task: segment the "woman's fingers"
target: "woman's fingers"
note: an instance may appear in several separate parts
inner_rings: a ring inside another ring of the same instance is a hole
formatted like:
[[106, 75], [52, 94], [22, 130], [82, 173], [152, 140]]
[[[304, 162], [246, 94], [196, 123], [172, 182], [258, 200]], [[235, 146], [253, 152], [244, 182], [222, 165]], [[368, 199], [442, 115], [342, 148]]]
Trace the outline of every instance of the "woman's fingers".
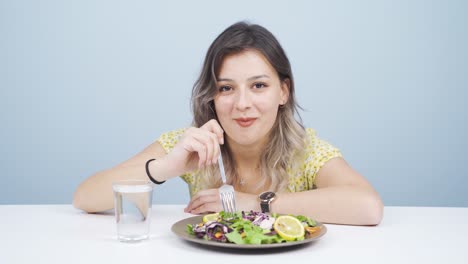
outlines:
[[211, 165], [217, 163], [217, 158], [219, 157], [220, 149], [220, 143], [223, 144], [223, 136], [224, 132], [216, 120], [211, 120], [199, 128], [193, 127], [187, 129], [184, 134], [171, 153], [171, 157], [178, 161], [176, 163], [183, 167], [184, 172]]
[[193, 196], [191, 200], [187, 206], [186, 209], [188, 212], [201, 204], [219, 199], [219, 194], [218, 189], [208, 189], [206, 190], [202, 190], [198, 192], [195, 196]]
[[220, 205], [216, 202], [209, 202], [211, 203], [206, 203], [192, 210], [190, 213], [195, 214], [202, 214], [218, 212], [220, 211], [219, 206]]
[[185, 139], [184, 148], [185, 149], [190, 152], [198, 152], [199, 159], [198, 166], [200, 168], [204, 166], [208, 166], [216, 163], [220, 151], [218, 135], [208, 130], [209, 126], [204, 128], [190, 128], [187, 132]]
[[202, 165], [207, 166], [211, 165], [211, 164], [215, 163], [216, 159], [219, 147], [219, 142], [218, 144], [217, 138], [213, 133], [200, 130], [201, 131], [194, 132], [193, 137], [204, 145], [206, 149], [206, 155], [204, 158], [204, 162], [201, 162]]
[[184, 210], [185, 212], [197, 214], [198, 213], [209, 212], [206, 210], [211, 209], [217, 209], [214, 211], [219, 211], [221, 210], [221, 206], [220, 202], [218, 189], [206, 189], [208, 190], [203, 190], [198, 192], [191, 200], [187, 206]]
[[[223, 210], [220, 197], [218, 189], [210, 189], [204, 190], [198, 192], [192, 199], [184, 210], [187, 213], [198, 214], [212, 212], [219, 212]], [[252, 210], [256, 211], [260, 211], [257, 195], [238, 192], [235, 192], [237, 211], [248, 211]]]
[[220, 145], [224, 144], [224, 131], [219, 124], [216, 119], [211, 119], [211, 120], [204, 124], [201, 128], [202, 129], [207, 130], [211, 132], [210, 135], [212, 138], [213, 142], [215, 142], [215, 146], [212, 158], [212, 164], [216, 164], [217, 163], [217, 159], [219, 155], [220, 151]]
[[184, 145], [184, 149], [188, 151], [189, 152], [196, 152], [198, 155], [198, 166], [199, 168], [205, 163], [206, 157], [207, 148], [206, 147], [203, 143], [195, 139], [191, 139], [189, 140]]
[[218, 141], [221, 145], [224, 144], [224, 131], [216, 119], [212, 119], [205, 124], [200, 128], [205, 129], [215, 134], [218, 140]]

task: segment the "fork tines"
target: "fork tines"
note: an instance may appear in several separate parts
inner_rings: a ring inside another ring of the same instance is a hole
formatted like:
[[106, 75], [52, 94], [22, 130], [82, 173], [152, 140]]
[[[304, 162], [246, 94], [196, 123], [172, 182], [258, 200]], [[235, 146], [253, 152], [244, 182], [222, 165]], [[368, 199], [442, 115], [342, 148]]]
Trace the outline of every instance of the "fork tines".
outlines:
[[235, 213], [236, 209], [235, 198], [234, 192], [230, 191], [225, 191], [227, 192], [221, 192], [221, 197], [223, 208], [226, 213]]

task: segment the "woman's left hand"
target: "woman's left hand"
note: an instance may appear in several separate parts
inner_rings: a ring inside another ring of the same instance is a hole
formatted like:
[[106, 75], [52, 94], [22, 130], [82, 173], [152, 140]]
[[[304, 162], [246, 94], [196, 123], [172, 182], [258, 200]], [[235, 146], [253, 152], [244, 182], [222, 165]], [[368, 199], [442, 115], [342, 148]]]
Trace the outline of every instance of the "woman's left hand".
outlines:
[[[184, 210], [185, 213], [200, 214], [219, 212], [223, 210], [223, 209], [218, 189], [208, 189], [199, 191], [191, 200], [187, 206]], [[237, 192], [236, 190], [235, 194], [237, 211], [245, 211], [256, 210], [255, 206], [258, 202], [257, 195], [245, 193]]]

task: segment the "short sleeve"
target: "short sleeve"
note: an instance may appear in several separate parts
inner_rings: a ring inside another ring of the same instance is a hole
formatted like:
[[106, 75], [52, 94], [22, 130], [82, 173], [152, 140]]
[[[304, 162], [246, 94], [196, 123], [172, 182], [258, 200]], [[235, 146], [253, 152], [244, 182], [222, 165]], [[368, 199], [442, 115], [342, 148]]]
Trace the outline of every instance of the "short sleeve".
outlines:
[[[161, 135], [157, 141], [159, 143], [160, 143], [164, 150], [165, 150], [166, 154], [170, 152], [175, 146], [177, 144], [184, 133], [186, 129], [187, 128], [183, 128], [183, 129], [174, 130], [172, 131], [161, 134]], [[184, 181], [190, 185], [194, 184], [194, 178], [193, 173], [186, 173], [180, 176]]]
[[161, 134], [161, 135], [157, 141], [158, 142], [159, 142], [164, 149], [166, 153], [166, 154], [170, 152], [178, 142], [185, 131], [187, 129], [183, 128], [185, 129], [181, 129], [175, 130]]
[[308, 143], [306, 150], [306, 159], [305, 166], [307, 181], [308, 189], [313, 189], [315, 185], [315, 179], [317, 174], [326, 162], [332, 159], [338, 157], [342, 157], [340, 150], [329, 143], [328, 142], [317, 137], [316, 133], [313, 129], [307, 128]]

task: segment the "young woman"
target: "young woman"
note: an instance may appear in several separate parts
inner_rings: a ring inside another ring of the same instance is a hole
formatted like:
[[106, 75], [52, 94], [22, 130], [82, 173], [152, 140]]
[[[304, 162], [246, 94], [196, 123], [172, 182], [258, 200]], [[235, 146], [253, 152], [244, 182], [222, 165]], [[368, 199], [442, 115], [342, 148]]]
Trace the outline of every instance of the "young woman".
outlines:
[[237, 210], [261, 210], [259, 195], [274, 197], [267, 209], [276, 213], [309, 215], [321, 222], [360, 225], [376, 225], [382, 220], [383, 205], [378, 194], [366, 180], [346, 163], [338, 149], [317, 137], [314, 130], [304, 128], [296, 118], [298, 107], [294, 94], [295, 88], [289, 60], [276, 38], [266, 29], [258, 25], [241, 22], [229, 27], [217, 37], [208, 50], [201, 74], [194, 86], [192, 94], [193, 126], [162, 134], [159, 139], [135, 156], [113, 168], [96, 173], [81, 184], [75, 193], [74, 206], [88, 212], [98, 212], [113, 208], [113, 195], [111, 185], [113, 181], [125, 179], [147, 179], [150, 175], [155, 181], [162, 182], [180, 175], [189, 185], [191, 199], [184, 211], [195, 214], [222, 211], [218, 188], [221, 184], [217, 158], [222, 151], [228, 183], [235, 187]]

